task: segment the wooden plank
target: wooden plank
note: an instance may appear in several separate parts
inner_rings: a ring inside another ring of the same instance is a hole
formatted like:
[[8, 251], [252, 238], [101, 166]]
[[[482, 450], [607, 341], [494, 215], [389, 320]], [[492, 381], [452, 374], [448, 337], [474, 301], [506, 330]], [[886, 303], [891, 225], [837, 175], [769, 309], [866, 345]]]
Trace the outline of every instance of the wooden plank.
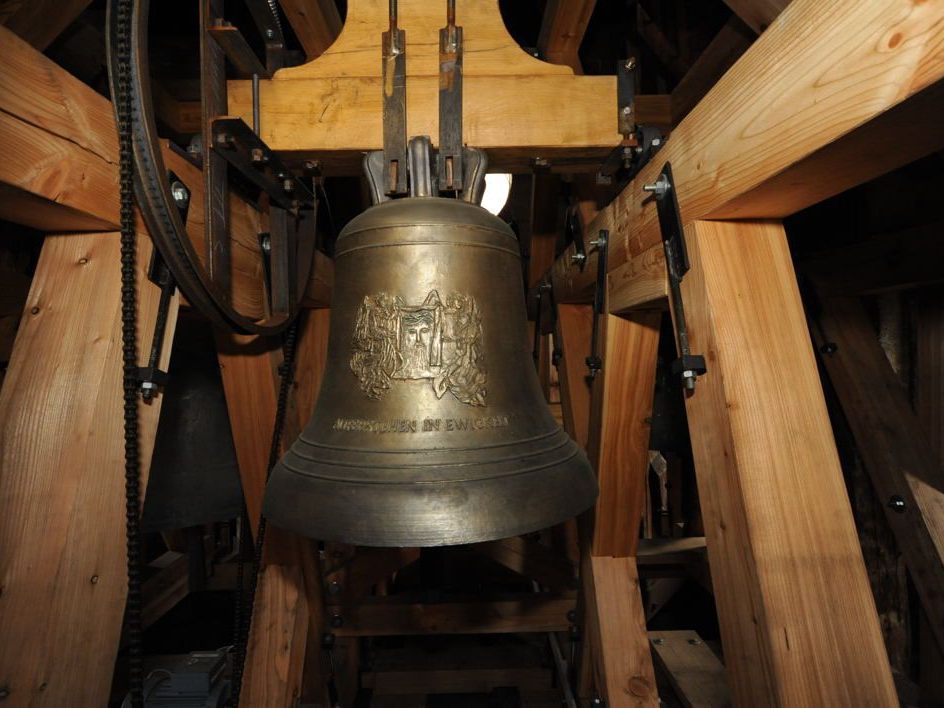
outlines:
[[610, 315], [602, 317], [603, 368], [594, 381], [589, 446], [589, 456], [597, 471], [600, 493], [596, 503], [592, 547], [593, 556], [635, 556], [639, 537], [639, 527], [645, 503], [645, 487], [649, 464], [648, 448], [650, 431], [648, 420], [651, 416], [661, 318], [661, 312], [639, 312], [626, 318]]
[[598, 675], [598, 686], [607, 705], [616, 708], [631, 706], [655, 706], [659, 704], [652, 660], [647, 637], [635, 557], [601, 557], [595, 556], [590, 559], [593, 593], [596, 605], [594, 616], [595, 632], [594, 658]]
[[313, 59], [324, 53], [337, 38], [341, 31], [342, 23], [335, 0], [278, 0], [280, 5], [292, 29], [302, 46], [308, 59]]
[[90, 4], [92, 0], [3, 0], [0, 4], [0, 15], [3, 25], [39, 51], [45, 50], [66, 28], [79, 17]]
[[583, 305], [573, 305], [559, 304], [557, 308], [561, 355], [559, 370], [563, 423], [564, 429], [583, 449], [587, 449], [589, 438], [591, 391], [585, 359], [590, 354], [591, 336], [593, 317], [591, 307]]
[[[940, 591], [944, 584], [944, 470], [921, 422], [912, 409], [905, 392], [887, 360], [863, 306], [853, 298], [832, 298], [823, 300], [817, 326], [812, 327], [817, 345], [835, 344], [836, 350], [821, 357], [854, 436], [858, 449], [897, 541], [939, 642], [944, 646], [944, 598]], [[903, 511], [895, 510], [892, 499], [902, 499]]]
[[430, 694], [488, 693], [497, 688], [514, 686], [520, 691], [535, 691], [553, 688], [552, 673], [546, 668], [509, 667], [511, 668], [455, 669], [437, 670], [380, 671], [362, 674], [362, 682], [365, 688], [373, 688], [373, 696]]
[[536, 594], [513, 600], [438, 603], [432, 604], [393, 602], [382, 599], [372, 602], [364, 602], [335, 610], [341, 624], [332, 631], [339, 637], [410, 635], [429, 634], [481, 634], [504, 633], [567, 632], [571, 624], [567, 616], [575, 607], [575, 598], [557, 594], [540, 595]]
[[521, 575], [537, 582], [543, 587], [557, 590], [576, 589], [577, 580], [576, 567], [564, 556], [549, 547], [522, 537], [515, 537], [506, 539], [472, 545], [471, 549], [495, 561]]
[[817, 290], [822, 295], [877, 293], [926, 286], [944, 281], [944, 274], [938, 266], [944, 259], [944, 223], [937, 222], [873, 237], [863, 243], [814, 253], [797, 266], [803, 273], [817, 282]]
[[544, 171], [535, 171], [532, 176], [530, 212], [530, 239], [528, 251], [528, 289], [535, 287], [553, 265], [556, 254], [556, 245], [561, 228], [560, 187], [560, 176]]
[[563, 0], [550, 0], [546, 4], [539, 33], [537, 47], [542, 58], [550, 63], [567, 65], [578, 74], [583, 74], [578, 52], [596, 4], [596, 0], [567, 1]]
[[668, 310], [668, 282], [665, 264], [665, 252], [662, 244], [656, 244], [643, 253], [622, 265], [608, 274], [608, 285], [607, 302], [609, 312], [613, 314], [625, 313], [637, 309]]
[[639, 35], [652, 51], [670, 78], [678, 80], [684, 76], [690, 68], [678, 53], [673, 42], [669, 40], [657, 23], [651, 18], [643, 5], [636, 3], [636, 30]]
[[[944, 135], [938, 126], [944, 99], [944, 6], [900, 0], [875, 0], [866, 4], [852, 0], [795, 0], [720, 80], [674, 132], [659, 154], [588, 227], [589, 233], [604, 227], [611, 232], [610, 271], [661, 240], [654, 201], [641, 187], [655, 181], [665, 162], [671, 161], [683, 224], [696, 219], [769, 218], [787, 215], [943, 147]], [[582, 271], [571, 263], [572, 246], [555, 262], [555, 288], [562, 299], [569, 287], [580, 291], [595, 280], [596, 256], [591, 253]], [[888, 134], [908, 134], [907, 141], [888, 141]]]
[[[614, 76], [575, 76], [571, 68], [543, 62], [525, 53], [508, 33], [496, 4], [488, 0], [472, 0], [457, 5], [457, 23], [464, 27], [463, 89], [464, 93], [463, 143], [488, 150], [491, 169], [525, 172], [537, 156], [553, 162], [580, 156], [579, 164], [566, 164], [566, 170], [596, 171], [601, 159], [621, 141], [615, 112], [616, 84]], [[388, 5], [383, 0], [360, 0], [349, 4], [346, 22], [337, 40], [319, 58], [301, 66], [283, 69], [261, 85], [262, 137], [270, 147], [298, 157], [315, 154], [329, 170], [359, 173], [361, 152], [382, 147], [381, 90], [381, 63], [378, 58], [380, 29], [388, 25]], [[407, 73], [410, 95], [407, 107], [407, 132], [411, 135], [431, 135], [434, 145], [438, 137], [438, 32], [445, 22], [444, 7], [424, 0], [400, 0], [397, 20], [408, 36]], [[251, 116], [251, 84], [236, 80], [229, 85], [229, 113], [245, 118]]]
[[[107, 704], [121, 630], [126, 590], [123, 421], [119, 237], [118, 233], [46, 236], [0, 396], [0, 547], [0, 576], [3, 584], [0, 609], [0, 682], [14, 705], [62, 706], [74, 704], [76, 695], [91, 705]], [[138, 285], [138, 349], [143, 366], [150, 344], [160, 291], [145, 278], [151, 250], [150, 240], [141, 237], [136, 262]], [[146, 481], [161, 404], [160, 395], [149, 405], [139, 406], [142, 483]], [[178, 297], [172, 299], [161, 364], [166, 371], [176, 320]]]
[[727, 708], [732, 705], [730, 692], [727, 685], [722, 663], [696, 632], [688, 630], [676, 631], [650, 631], [649, 636], [654, 656], [662, 671], [667, 675], [674, 690], [685, 708]]
[[744, 54], [754, 41], [755, 35], [748, 26], [736, 16], [731, 16], [671, 92], [671, 107], [673, 124], [679, 123], [698, 103], [733, 64]]
[[837, 455], [784, 231], [778, 222], [696, 222], [685, 231], [692, 267], [682, 284], [692, 351], [706, 355], [708, 371], [686, 402], [699, 493], [729, 682], [736, 705], [892, 706], [898, 703]]
[[788, 5], [791, 0], [724, 0], [725, 4], [745, 23], [751, 27], [758, 34], [764, 32]]

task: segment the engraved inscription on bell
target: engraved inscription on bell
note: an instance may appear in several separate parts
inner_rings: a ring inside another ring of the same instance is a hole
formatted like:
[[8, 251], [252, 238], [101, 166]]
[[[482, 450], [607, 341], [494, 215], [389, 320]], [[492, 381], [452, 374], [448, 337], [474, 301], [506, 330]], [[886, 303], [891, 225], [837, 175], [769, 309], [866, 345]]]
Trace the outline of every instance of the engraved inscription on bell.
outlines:
[[449, 294], [444, 305], [437, 290], [431, 290], [421, 304], [407, 304], [401, 297], [382, 292], [364, 297], [356, 318], [350, 367], [359, 378], [362, 389], [369, 398], [380, 400], [393, 381], [414, 380], [429, 380], [437, 398], [441, 398], [448, 392], [461, 402], [474, 406], [485, 406], [486, 377], [481, 318], [475, 299], [471, 295], [456, 293]]

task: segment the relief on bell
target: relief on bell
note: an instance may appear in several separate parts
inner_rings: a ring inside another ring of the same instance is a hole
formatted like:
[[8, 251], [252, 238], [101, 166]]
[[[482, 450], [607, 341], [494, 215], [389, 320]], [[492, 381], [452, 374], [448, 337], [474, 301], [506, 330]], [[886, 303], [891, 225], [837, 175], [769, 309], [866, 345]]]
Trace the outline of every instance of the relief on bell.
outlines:
[[408, 304], [403, 298], [382, 292], [364, 297], [355, 322], [350, 367], [359, 379], [361, 388], [370, 399], [380, 400], [393, 381], [428, 380], [437, 398], [441, 398], [448, 392], [461, 402], [473, 406], [485, 406], [486, 376], [481, 315], [474, 298], [468, 294], [450, 293], [444, 305], [436, 289], [430, 291], [421, 304]]

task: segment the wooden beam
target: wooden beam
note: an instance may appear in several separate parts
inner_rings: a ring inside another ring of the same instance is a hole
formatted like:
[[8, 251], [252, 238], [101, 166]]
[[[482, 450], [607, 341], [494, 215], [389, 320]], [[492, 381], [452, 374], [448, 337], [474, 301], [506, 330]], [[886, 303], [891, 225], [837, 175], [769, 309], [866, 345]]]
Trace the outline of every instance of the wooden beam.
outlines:
[[569, 66], [577, 74], [583, 74], [578, 52], [597, 1], [595, 0], [568, 1], [564, 0], [549, 0], [545, 7], [538, 39], [538, 51], [543, 59], [551, 63]]
[[0, 5], [0, 23], [38, 50], [43, 51], [71, 24], [79, 17], [91, 3], [91, 0], [1, 0]]
[[469, 634], [555, 632], [568, 632], [571, 623], [567, 616], [575, 607], [575, 598], [557, 594], [535, 594], [512, 600], [437, 603], [431, 604], [397, 602], [382, 598], [338, 609], [334, 623], [342, 623], [332, 631], [339, 637], [435, 634]]
[[284, 12], [308, 59], [312, 60], [325, 52], [337, 38], [342, 28], [342, 21], [335, 0], [279, 0], [279, 4]]
[[[602, 159], [621, 141], [616, 112], [616, 82], [614, 76], [575, 76], [569, 67], [542, 62], [524, 52], [506, 30], [495, 2], [470, 2], [457, 5], [457, 23], [465, 28], [463, 69], [464, 115], [463, 142], [487, 150], [492, 170], [526, 173], [538, 156], [553, 163], [566, 158], [581, 158], [561, 167], [567, 171], [596, 171]], [[301, 66], [282, 69], [260, 87], [262, 137], [270, 147], [295, 157], [316, 156], [331, 173], [359, 174], [362, 152], [382, 147], [382, 99], [380, 49], [380, 29], [388, 25], [388, 4], [381, 0], [358, 0], [349, 4], [346, 22], [337, 40], [317, 59]], [[444, 7], [426, 0], [400, 0], [398, 24], [407, 33], [408, 135], [431, 135], [435, 146], [438, 136], [438, 108], [439, 76], [438, 32], [445, 22]], [[252, 113], [251, 82], [235, 81], [229, 83], [229, 113], [248, 120]]]
[[[864, 307], [854, 298], [840, 297], [823, 300], [817, 326], [812, 328], [817, 345], [830, 351], [822, 359], [854, 436], [858, 449], [906, 563], [939, 642], [944, 647], [944, 598], [940, 591], [944, 586], [944, 469], [928, 439], [927, 430], [912, 409], [905, 392], [884, 353]], [[895, 499], [900, 499], [902, 507], [895, 507]]]
[[530, 216], [530, 240], [528, 250], [528, 289], [535, 287], [553, 265], [555, 259], [558, 236], [561, 231], [561, 211], [560, 176], [546, 171], [535, 171], [532, 175], [532, 182]]
[[692, 351], [705, 354], [708, 370], [686, 402], [697, 480], [729, 682], [736, 705], [769, 705], [892, 706], [898, 703], [832, 434], [784, 231], [778, 222], [698, 222], [685, 229], [691, 268], [681, 284]]
[[640, 525], [646, 497], [645, 487], [649, 464], [648, 448], [650, 429], [648, 421], [651, 416], [661, 318], [661, 312], [640, 312], [624, 318], [608, 314], [602, 318], [603, 368], [594, 380], [590, 431], [589, 456], [597, 471], [600, 493], [596, 503], [592, 547], [593, 556], [636, 556]]
[[936, 222], [898, 232], [880, 235], [858, 244], [816, 253], [803, 260], [798, 266], [802, 273], [816, 281], [818, 293], [823, 296], [875, 293], [933, 285], [944, 281], [944, 274], [938, 266], [944, 259], [944, 222]]
[[671, 95], [671, 109], [673, 125], [678, 124], [698, 103], [733, 64], [749, 49], [755, 37], [750, 28], [736, 16], [732, 16], [725, 24], [674, 88]]
[[576, 567], [563, 555], [549, 547], [522, 537], [514, 537], [506, 539], [472, 545], [471, 549], [525, 577], [536, 581], [543, 587], [555, 590], [575, 590], [577, 583]]
[[634, 310], [666, 310], [668, 306], [668, 283], [665, 265], [665, 252], [662, 244], [656, 244], [643, 253], [608, 273], [608, 283], [607, 302], [611, 314], [625, 313]]
[[[5, 159], [0, 162], [0, 217], [40, 229], [59, 228], [70, 231], [118, 228], [118, 149], [111, 103], [4, 28], [0, 28], [0, 41], [5, 49], [0, 54], [0, 143], [5, 146]], [[264, 228], [257, 210], [233, 195], [230, 199], [231, 236], [235, 242], [232, 251], [232, 302], [237, 309], [250, 316], [262, 316], [264, 306], [264, 267], [258, 244], [258, 232]], [[205, 253], [202, 177], [200, 171], [165, 143], [163, 153], [165, 162], [192, 191], [186, 230], [199, 257]], [[308, 290], [309, 302], [324, 303], [332, 278], [332, 262], [321, 254], [316, 259]]]
[[688, 72], [689, 67], [682, 59], [676, 49], [674, 43], [669, 40], [658, 25], [649, 15], [641, 3], [636, 3], [636, 29], [638, 34], [654, 53], [659, 62], [667, 71], [669, 78], [679, 80]]
[[[586, 229], [591, 233], [604, 227], [611, 232], [610, 271], [661, 240], [654, 201], [641, 187], [655, 181], [665, 162], [671, 161], [683, 224], [695, 219], [780, 218], [943, 147], [944, 133], [938, 125], [944, 101], [944, 6], [907, 0], [876, 0], [863, 5], [855, 0], [794, 0], [775, 24], [759, 38], [676, 129], [658, 155]], [[596, 278], [596, 255], [591, 253], [582, 271], [571, 262], [572, 246], [556, 260], [554, 272], [555, 292], [566, 302], [567, 287], [583, 289]], [[908, 134], [908, 140], [890, 141], [889, 134]]]
[[592, 633], [594, 662], [596, 667], [598, 687], [607, 705], [613, 708], [626, 708], [630, 706], [657, 706], [659, 702], [646, 628], [635, 558], [629, 557], [591, 557], [590, 562], [590, 577], [594, 607], [593, 616], [594, 629]]
[[563, 423], [564, 429], [585, 451], [588, 447], [589, 437], [591, 390], [589, 383], [586, 359], [590, 354], [590, 350], [593, 316], [591, 308], [585, 305], [575, 305], [559, 304], [557, 308], [561, 357], [559, 370]]
[[653, 653], [660, 668], [665, 673], [684, 708], [724, 708], [731, 705], [731, 695], [728, 688], [722, 663], [696, 632], [688, 630], [676, 631], [655, 631], [649, 633]]
[[[120, 249], [118, 233], [46, 236], [0, 396], [0, 576], [3, 580], [0, 605], [0, 683], [13, 705], [74, 705], [77, 696], [92, 705], [107, 705], [122, 626], [126, 589], [123, 448]], [[141, 365], [145, 363], [154, 326], [160, 290], [145, 278], [152, 245], [140, 237], [136, 265], [138, 296], [138, 349]], [[139, 406], [142, 489], [146, 482], [162, 399], [159, 395], [151, 404]], [[175, 327], [178, 298], [172, 299], [160, 365], [166, 371]]]
[[[326, 695], [327, 677], [320, 650], [313, 656], [309, 655], [310, 638], [321, 636], [325, 628], [320, 567], [312, 542], [269, 524], [246, 658], [246, 671], [243, 681], [243, 698], [249, 706], [291, 705], [300, 694], [309, 672], [308, 683]], [[217, 342], [223, 382], [248, 512], [255, 532], [264, 493], [278, 384], [276, 371], [281, 360], [280, 350], [264, 339], [217, 333]], [[303, 313], [299, 326], [296, 358], [298, 363], [283, 434], [283, 449], [293, 442], [310, 416], [320, 385], [326, 355], [328, 310], [313, 310]]]
[[755, 33], [760, 34], [766, 30], [789, 4], [791, 0], [724, 0], [725, 4], [745, 23], [750, 26]]

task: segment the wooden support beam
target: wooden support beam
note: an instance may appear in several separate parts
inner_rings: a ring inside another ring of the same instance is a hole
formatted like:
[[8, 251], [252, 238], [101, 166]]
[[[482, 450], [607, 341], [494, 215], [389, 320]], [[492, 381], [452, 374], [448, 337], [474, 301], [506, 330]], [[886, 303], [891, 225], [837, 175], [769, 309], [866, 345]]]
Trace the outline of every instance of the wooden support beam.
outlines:
[[589, 561], [589, 579], [591, 590], [588, 594], [588, 610], [591, 610], [589, 596], [593, 598], [591, 615], [594, 629], [591, 635], [593, 653], [597, 676], [597, 686], [607, 706], [614, 708], [627, 708], [631, 706], [657, 706], [659, 702], [646, 628], [635, 557], [591, 557]]
[[554, 590], [576, 590], [576, 567], [564, 556], [549, 547], [522, 537], [515, 537], [496, 541], [476, 544], [470, 548], [527, 578], [534, 580], [544, 587]]
[[603, 368], [594, 381], [590, 431], [589, 456], [597, 471], [600, 493], [596, 503], [592, 547], [593, 556], [636, 556], [641, 520], [646, 498], [645, 487], [649, 464], [648, 448], [650, 431], [648, 420], [651, 415], [661, 318], [661, 312], [639, 312], [626, 318], [610, 315], [602, 317]]
[[383, 598], [378, 598], [335, 610], [340, 626], [332, 630], [340, 637], [436, 634], [466, 634], [567, 632], [571, 623], [567, 616], [575, 607], [575, 597], [559, 594], [535, 594], [512, 600], [408, 604]]
[[561, 231], [561, 211], [560, 176], [546, 171], [535, 171], [532, 176], [530, 219], [531, 230], [528, 254], [528, 289], [535, 287], [553, 265], [555, 259], [558, 236]]
[[685, 401], [729, 683], [736, 705], [894, 706], [898, 703], [832, 434], [784, 231], [778, 222], [698, 222], [685, 229], [691, 268], [681, 284], [692, 351], [706, 356], [708, 372]]
[[944, 273], [939, 266], [944, 260], [944, 223], [937, 222], [871, 238], [863, 243], [816, 253], [805, 259], [798, 267], [803, 274], [816, 281], [818, 293], [823, 296], [875, 293], [933, 285], [944, 281]]
[[[676, 129], [658, 155], [586, 229], [592, 233], [604, 227], [610, 231], [609, 266], [611, 271], [661, 240], [654, 200], [641, 187], [656, 180], [665, 162], [671, 161], [683, 224], [695, 219], [780, 218], [944, 147], [944, 134], [939, 125], [944, 93], [944, 5], [906, 0], [877, 0], [864, 4], [855, 0], [794, 0], [776, 23], [758, 39]], [[582, 271], [570, 261], [575, 249], [569, 247], [556, 261], [554, 271], [555, 294], [566, 302], [570, 289], [582, 290], [596, 279], [596, 254], [590, 253]], [[891, 134], [908, 134], [908, 140], [889, 141]]]
[[733, 64], [744, 54], [754, 41], [755, 35], [747, 25], [736, 16], [732, 16], [723, 26], [674, 88], [671, 95], [671, 109], [673, 125], [678, 124], [698, 103]]
[[[112, 106], [107, 100], [7, 30], [0, 27], [0, 41], [5, 49], [0, 54], [0, 143], [6, 147], [5, 158], [0, 164], [0, 217], [40, 229], [60, 228], [64, 231], [116, 229], [118, 224], [118, 151]], [[259, 213], [247, 203], [231, 195], [230, 208], [232, 271], [232, 302], [237, 309], [251, 316], [262, 316], [264, 304], [264, 267], [258, 244], [258, 232], [264, 228]], [[202, 176], [200, 171], [166, 144], [163, 153], [167, 166], [192, 190], [186, 230], [200, 258], [205, 254]], [[332, 262], [321, 254], [317, 255], [308, 290], [308, 303], [325, 304], [332, 279]]]
[[[316, 552], [311, 541], [269, 525], [247, 652], [242, 699], [250, 706], [292, 706], [306, 683], [326, 695], [327, 675], [319, 650], [315, 656], [307, 654], [311, 638], [320, 637], [324, 630], [322, 580]], [[254, 531], [258, 522], [268, 469], [268, 457], [277, 396], [277, 369], [282, 353], [265, 339], [217, 333], [218, 354], [247, 508]], [[283, 448], [293, 442], [310, 415], [320, 384], [326, 358], [328, 310], [313, 310], [303, 313], [299, 328], [296, 358], [298, 365], [283, 434]]]
[[670, 78], [677, 80], [681, 79], [688, 71], [689, 67], [681, 58], [675, 48], [674, 43], [669, 40], [658, 25], [649, 15], [641, 3], [636, 3], [636, 29], [638, 34], [654, 53], [659, 62], [666, 70]]
[[561, 357], [559, 369], [563, 424], [564, 429], [585, 451], [588, 447], [589, 437], [591, 390], [589, 383], [586, 359], [590, 354], [591, 336], [593, 317], [591, 306], [559, 304], [557, 308]]
[[[614, 76], [575, 76], [571, 68], [543, 62], [525, 53], [508, 33], [495, 2], [458, 3], [456, 22], [464, 28], [463, 90], [464, 94], [463, 143], [487, 150], [492, 170], [527, 173], [534, 158], [543, 158], [553, 163], [574, 158], [562, 170], [596, 172], [602, 159], [621, 141], [616, 112], [616, 82]], [[301, 66], [282, 69], [260, 87], [262, 137], [270, 147], [297, 157], [316, 156], [331, 173], [359, 174], [363, 152], [382, 147], [382, 100], [380, 48], [380, 30], [388, 25], [388, 3], [381, 0], [350, 1], [346, 21], [338, 39], [317, 59]], [[438, 33], [445, 21], [445, 6], [425, 0], [400, 0], [398, 24], [407, 34], [407, 134], [431, 136], [435, 145], [438, 137], [439, 52]], [[235, 81], [229, 83], [229, 112], [248, 121], [252, 113], [251, 82]]]
[[611, 314], [627, 313], [634, 310], [664, 310], [668, 308], [668, 283], [665, 265], [665, 250], [661, 243], [651, 247], [641, 254], [610, 272], [608, 278], [607, 305]]
[[[863, 305], [854, 298], [838, 297], [823, 300], [818, 322], [812, 329], [817, 345], [833, 351], [822, 356], [822, 360], [853, 433], [858, 449], [906, 563], [939, 643], [944, 646], [944, 530], [944, 469], [928, 439], [927, 430], [912, 409], [906, 394], [885, 355]], [[903, 507], [894, 506], [897, 498]]]
[[544, 60], [554, 64], [562, 64], [570, 67], [577, 74], [583, 73], [578, 53], [597, 0], [550, 0], [546, 4], [538, 39], [538, 51]]
[[309, 60], [316, 58], [325, 52], [337, 38], [342, 28], [342, 22], [335, 0], [278, 0], [280, 5]]
[[728, 688], [722, 663], [695, 631], [684, 630], [680, 631], [655, 631], [649, 633], [653, 653], [660, 668], [665, 673], [683, 706], [687, 708], [724, 708], [731, 705], [731, 695]]
[[[126, 592], [123, 416], [119, 234], [49, 235], [45, 240], [0, 396], [0, 573], [0, 636], [0, 683], [12, 705], [73, 706], [78, 695], [89, 705], [107, 705], [121, 631]], [[159, 289], [145, 278], [152, 244], [141, 237], [136, 262], [138, 297], [138, 348], [140, 364], [145, 365], [159, 300]], [[161, 404], [161, 396], [139, 408], [142, 489], [146, 482]], [[178, 298], [172, 299], [160, 365], [166, 371], [175, 327]]]
[[77, 19], [91, 3], [91, 0], [0, 0], [0, 23], [39, 51], [43, 51], [73, 22]]
[[725, 4], [745, 23], [751, 27], [755, 33], [760, 34], [766, 30], [789, 4], [791, 0], [724, 0]]

